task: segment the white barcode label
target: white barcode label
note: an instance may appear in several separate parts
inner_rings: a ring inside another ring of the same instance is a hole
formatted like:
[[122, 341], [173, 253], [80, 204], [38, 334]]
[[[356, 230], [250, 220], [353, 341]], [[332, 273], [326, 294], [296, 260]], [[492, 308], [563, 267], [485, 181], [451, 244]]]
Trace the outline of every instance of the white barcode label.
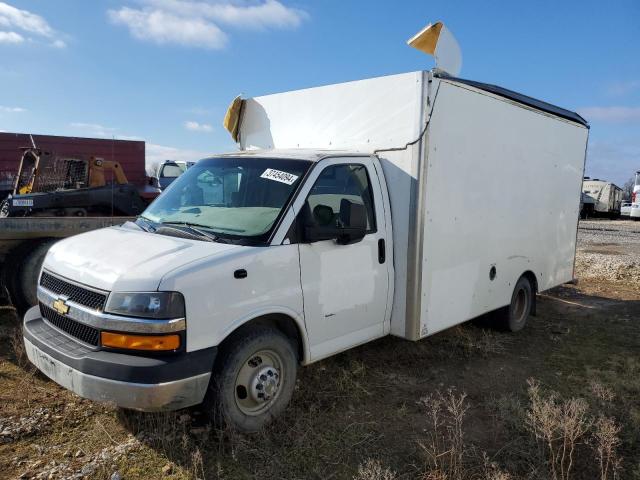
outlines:
[[287, 184], [287, 185], [291, 185], [297, 180], [298, 176], [285, 172], [269, 168], [265, 170], [261, 176], [263, 178], [276, 181]]

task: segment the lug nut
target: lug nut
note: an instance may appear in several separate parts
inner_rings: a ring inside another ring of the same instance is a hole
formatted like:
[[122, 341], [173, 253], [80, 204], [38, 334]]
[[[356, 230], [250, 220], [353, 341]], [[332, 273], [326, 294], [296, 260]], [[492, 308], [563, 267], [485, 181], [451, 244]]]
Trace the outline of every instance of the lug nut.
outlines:
[[262, 374], [261, 373], [260, 378], [262, 381], [266, 381], [267, 378], [266, 375]]
[[257, 390], [261, 390], [263, 389], [263, 385], [261, 384], [257, 384], [256, 387]]

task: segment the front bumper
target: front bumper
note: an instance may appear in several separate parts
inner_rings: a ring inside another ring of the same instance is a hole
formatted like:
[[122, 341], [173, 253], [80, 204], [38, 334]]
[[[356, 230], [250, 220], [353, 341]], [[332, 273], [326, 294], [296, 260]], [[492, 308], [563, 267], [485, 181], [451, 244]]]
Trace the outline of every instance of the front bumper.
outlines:
[[176, 410], [201, 403], [207, 390], [217, 350], [215, 347], [173, 355], [153, 356], [133, 355], [102, 350], [80, 343], [54, 327], [41, 317], [39, 307], [33, 307], [24, 316], [24, 340], [28, 358], [40, 371], [60, 385], [87, 399], [115, 404], [120, 407], [146, 411]]

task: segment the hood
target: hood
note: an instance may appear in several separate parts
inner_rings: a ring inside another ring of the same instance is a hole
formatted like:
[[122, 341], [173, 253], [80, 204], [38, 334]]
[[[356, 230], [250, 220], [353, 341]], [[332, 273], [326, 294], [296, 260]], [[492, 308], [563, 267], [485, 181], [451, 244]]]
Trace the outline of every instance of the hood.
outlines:
[[155, 291], [164, 275], [176, 268], [200, 259], [217, 256], [232, 250], [252, 248], [235, 245], [179, 238], [145, 232], [136, 227], [118, 226], [93, 231], [71, 237], [56, 243], [49, 251], [44, 262], [44, 268], [54, 273], [85, 285], [109, 291]]

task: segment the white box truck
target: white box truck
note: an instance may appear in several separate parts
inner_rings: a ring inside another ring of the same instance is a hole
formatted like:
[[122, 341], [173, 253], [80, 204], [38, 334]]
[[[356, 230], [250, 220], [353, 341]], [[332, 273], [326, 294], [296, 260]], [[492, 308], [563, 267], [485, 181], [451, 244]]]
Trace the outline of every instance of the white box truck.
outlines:
[[[46, 375], [81, 396], [139, 410], [171, 410], [202, 403], [241, 430], [254, 432], [285, 408], [293, 392], [297, 368], [389, 334], [415, 341], [493, 310], [504, 329], [519, 331], [535, 308], [535, 294], [573, 279], [579, 200], [588, 133], [587, 123], [576, 113], [494, 86], [452, 77], [434, 69], [235, 101], [227, 122], [240, 146], [240, 151], [201, 160], [178, 178], [135, 222], [83, 234], [56, 243], [46, 256], [38, 288], [39, 305], [28, 311], [24, 319], [24, 339], [29, 359]], [[538, 202], [520, 201], [535, 196]]]
[[631, 206], [629, 215], [631, 219], [640, 220], [640, 171], [637, 171], [635, 175], [635, 180], [632, 193], [631, 200]]

